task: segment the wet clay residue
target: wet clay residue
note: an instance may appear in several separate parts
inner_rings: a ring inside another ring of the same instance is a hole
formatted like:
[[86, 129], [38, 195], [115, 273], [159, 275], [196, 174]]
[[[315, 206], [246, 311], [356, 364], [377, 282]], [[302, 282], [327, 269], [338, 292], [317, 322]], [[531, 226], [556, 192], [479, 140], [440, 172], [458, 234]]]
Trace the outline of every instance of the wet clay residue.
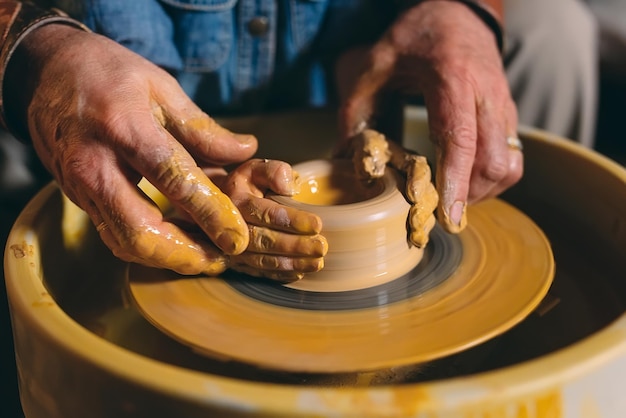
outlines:
[[24, 241], [19, 245], [15, 244], [10, 246], [10, 250], [12, 251], [15, 258], [23, 258], [27, 256], [32, 255], [33, 251], [33, 246], [26, 243], [28, 242]]

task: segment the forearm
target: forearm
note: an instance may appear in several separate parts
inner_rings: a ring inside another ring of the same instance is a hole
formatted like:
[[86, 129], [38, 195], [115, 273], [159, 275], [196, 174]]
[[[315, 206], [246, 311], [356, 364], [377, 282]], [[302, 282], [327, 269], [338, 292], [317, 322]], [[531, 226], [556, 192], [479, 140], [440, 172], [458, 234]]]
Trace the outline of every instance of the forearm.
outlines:
[[503, 0], [395, 0], [400, 10], [405, 10], [410, 7], [416, 6], [421, 3], [429, 1], [456, 1], [465, 4], [477, 14], [493, 32], [499, 49], [502, 52], [504, 48], [504, 9]]
[[42, 27], [51, 24], [60, 24], [86, 30], [81, 23], [70, 18], [62, 12], [55, 9], [45, 10], [26, 2], [10, 1], [0, 1], [0, 125], [18, 137], [24, 139], [28, 137], [24, 122], [25, 106], [29, 92], [28, 70], [33, 68], [36, 63], [29, 63], [27, 51], [20, 51], [20, 47], [28, 37]]

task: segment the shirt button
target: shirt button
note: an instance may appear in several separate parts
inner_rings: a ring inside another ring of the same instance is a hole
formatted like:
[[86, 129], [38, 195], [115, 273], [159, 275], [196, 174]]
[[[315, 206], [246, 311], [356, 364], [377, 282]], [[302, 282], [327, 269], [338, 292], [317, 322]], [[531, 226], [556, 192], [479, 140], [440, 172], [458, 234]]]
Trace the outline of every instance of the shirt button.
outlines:
[[269, 29], [269, 21], [267, 17], [262, 16], [258, 16], [250, 20], [247, 25], [248, 30], [251, 35], [257, 37], [265, 35]]

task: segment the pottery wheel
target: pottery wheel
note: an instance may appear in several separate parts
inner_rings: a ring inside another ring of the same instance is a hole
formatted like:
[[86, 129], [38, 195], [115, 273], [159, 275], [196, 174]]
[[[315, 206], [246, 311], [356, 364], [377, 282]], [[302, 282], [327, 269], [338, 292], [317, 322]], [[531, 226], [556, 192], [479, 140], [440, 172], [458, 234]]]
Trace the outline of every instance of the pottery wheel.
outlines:
[[242, 362], [271, 370], [316, 373], [360, 372], [427, 362], [477, 345], [509, 329], [530, 314], [549, 290], [555, 268], [551, 248], [544, 234], [531, 219], [512, 206], [498, 199], [492, 199], [468, 208], [468, 227], [460, 235], [450, 235], [438, 228], [434, 229], [422, 262], [408, 274], [387, 283], [366, 289], [340, 292], [313, 292], [294, 289], [232, 272], [216, 277], [189, 277], [162, 270], [131, 264], [127, 270], [130, 294], [143, 315], [157, 328], [201, 354], [220, 359]]

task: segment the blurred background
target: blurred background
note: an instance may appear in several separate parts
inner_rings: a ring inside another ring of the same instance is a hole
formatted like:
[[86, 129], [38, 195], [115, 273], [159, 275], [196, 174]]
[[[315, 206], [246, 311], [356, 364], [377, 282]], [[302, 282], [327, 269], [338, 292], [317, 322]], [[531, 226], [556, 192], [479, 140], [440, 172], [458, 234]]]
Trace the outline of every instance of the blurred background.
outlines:
[[626, 107], [626, 0], [588, 0], [589, 5], [597, 19], [600, 33], [600, 63], [600, 94], [598, 108], [598, 118], [596, 132], [596, 150], [622, 163], [626, 163], [626, 136], [624, 132], [624, 111]]

